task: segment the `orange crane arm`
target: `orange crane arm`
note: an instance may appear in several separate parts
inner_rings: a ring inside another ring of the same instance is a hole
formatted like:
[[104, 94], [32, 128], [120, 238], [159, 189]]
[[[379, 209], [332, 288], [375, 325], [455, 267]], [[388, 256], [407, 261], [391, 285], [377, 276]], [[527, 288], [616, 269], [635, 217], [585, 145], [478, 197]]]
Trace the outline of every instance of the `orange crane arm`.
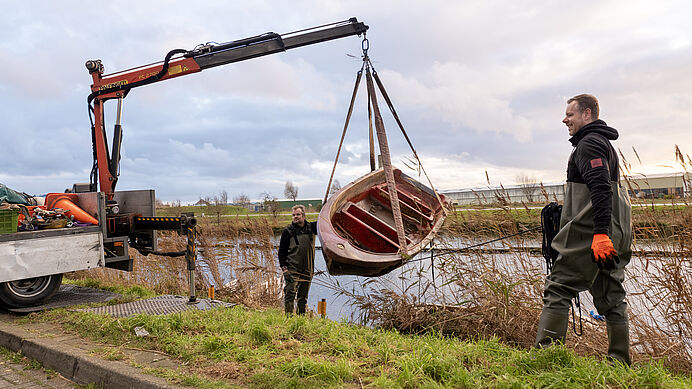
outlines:
[[[349, 36], [364, 34], [369, 27], [355, 18], [344, 21], [315, 27], [281, 35], [272, 32], [222, 44], [211, 44], [201, 45], [192, 50], [178, 49], [170, 51], [162, 62], [146, 65], [140, 67], [106, 75], [101, 60], [88, 60], [85, 65], [92, 77], [91, 93], [88, 97], [89, 112], [92, 123], [92, 137], [94, 164], [92, 168], [90, 190], [97, 191], [97, 179], [100, 190], [105, 193], [107, 200], [112, 201], [119, 174], [120, 153], [122, 140], [121, 114], [123, 100], [131, 89], [153, 83], [202, 71], [209, 68], [285, 51], [290, 49]], [[113, 134], [112, 149], [109, 153], [104, 120], [104, 102], [117, 98], [118, 105]]]

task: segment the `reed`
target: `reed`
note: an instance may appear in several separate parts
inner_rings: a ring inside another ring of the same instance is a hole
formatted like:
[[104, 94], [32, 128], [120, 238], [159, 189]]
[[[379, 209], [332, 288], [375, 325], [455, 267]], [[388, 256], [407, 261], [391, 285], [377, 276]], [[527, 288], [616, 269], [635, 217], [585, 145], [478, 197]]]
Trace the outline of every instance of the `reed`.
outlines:
[[281, 307], [281, 279], [278, 274], [276, 255], [274, 251], [273, 232], [272, 227], [265, 218], [244, 217], [239, 219], [236, 224], [229, 223], [223, 224], [206, 224], [202, 226], [200, 243], [203, 248], [200, 254], [201, 262], [209, 274], [214, 274], [214, 282], [218, 289], [217, 295], [229, 301], [255, 308]]

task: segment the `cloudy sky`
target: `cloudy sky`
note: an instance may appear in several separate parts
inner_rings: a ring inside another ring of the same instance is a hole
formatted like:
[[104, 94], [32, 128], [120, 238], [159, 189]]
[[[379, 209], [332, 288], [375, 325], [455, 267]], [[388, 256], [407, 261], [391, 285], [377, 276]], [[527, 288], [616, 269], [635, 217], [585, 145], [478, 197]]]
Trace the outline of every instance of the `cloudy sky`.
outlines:
[[[692, 46], [691, 3], [684, 1], [321, 1], [205, 1], [193, 2], [121, 0], [117, 2], [43, 1], [20, 2], [0, 0], [0, 51], [2, 58], [0, 81], [1, 151], [0, 182], [14, 189], [34, 194], [65, 190], [76, 182], [88, 182], [92, 161], [91, 140], [86, 100], [92, 80], [83, 64], [89, 59], [102, 59], [107, 74], [160, 60], [173, 48], [193, 49], [198, 43], [231, 41], [270, 31], [284, 33], [354, 17], [369, 25], [370, 57], [388, 91], [426, 170], [437, 188], [444, 189], [486, 186], [486, 170], [492, 184], [512, 185], [522, 174], [549, 183], [562, 181], [571, 147], [562, 122], [566, 99], [583, 92], [595, 94], [601, 102], [601, 118], [622, 133], [616, 144], [631, 164], [633, 173], [651, 174], [675, 171], [673, 147], [678, 144], [684, 153], [692, 153]], [[161, 200], [189, 202], [226, 190], [230, 199], [243, 193], [255, 200], [265, 191], [281, 199], [288, 179], [298, 187], [301, 199], [323, 197], [340, 137], [355, 77], [361, 65], [361, 38], [354, 36], [220, 67], [132, 90], [123, 104], [124, 135], [119, 190], [154, 188]], [[368, 172], [367, 111], [364, 99], [359, 98], [335, 177], [344, 184]], [[412, 155], [390, 115], [383, 111], [394, 164], [403, 168]], [[112, 134], [114, 101], [106, 113], [108, 135]]]

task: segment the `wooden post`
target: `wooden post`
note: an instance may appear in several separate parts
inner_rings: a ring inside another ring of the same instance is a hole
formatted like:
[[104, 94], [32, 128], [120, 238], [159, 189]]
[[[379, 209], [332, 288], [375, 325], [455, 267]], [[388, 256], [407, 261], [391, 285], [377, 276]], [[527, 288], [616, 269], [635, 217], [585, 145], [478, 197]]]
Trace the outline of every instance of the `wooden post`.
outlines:
[[322, 300], [318, 302], [317, 309], [319, 315], [323, 318], [327, 317], [326, 316], [326, 299], [320, 299]]

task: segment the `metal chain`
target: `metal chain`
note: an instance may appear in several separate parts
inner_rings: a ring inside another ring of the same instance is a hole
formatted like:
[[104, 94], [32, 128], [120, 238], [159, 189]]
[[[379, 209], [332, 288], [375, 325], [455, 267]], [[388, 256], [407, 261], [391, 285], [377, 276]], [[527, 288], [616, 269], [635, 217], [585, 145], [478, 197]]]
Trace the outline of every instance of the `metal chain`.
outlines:
[[369, 49], [369, 41], [366, 37], [366, 35], [367, 34], [363, 33], [362, 47], [363, 53], [363, 57], [366, 58], [368, 57], [367, 53]]

